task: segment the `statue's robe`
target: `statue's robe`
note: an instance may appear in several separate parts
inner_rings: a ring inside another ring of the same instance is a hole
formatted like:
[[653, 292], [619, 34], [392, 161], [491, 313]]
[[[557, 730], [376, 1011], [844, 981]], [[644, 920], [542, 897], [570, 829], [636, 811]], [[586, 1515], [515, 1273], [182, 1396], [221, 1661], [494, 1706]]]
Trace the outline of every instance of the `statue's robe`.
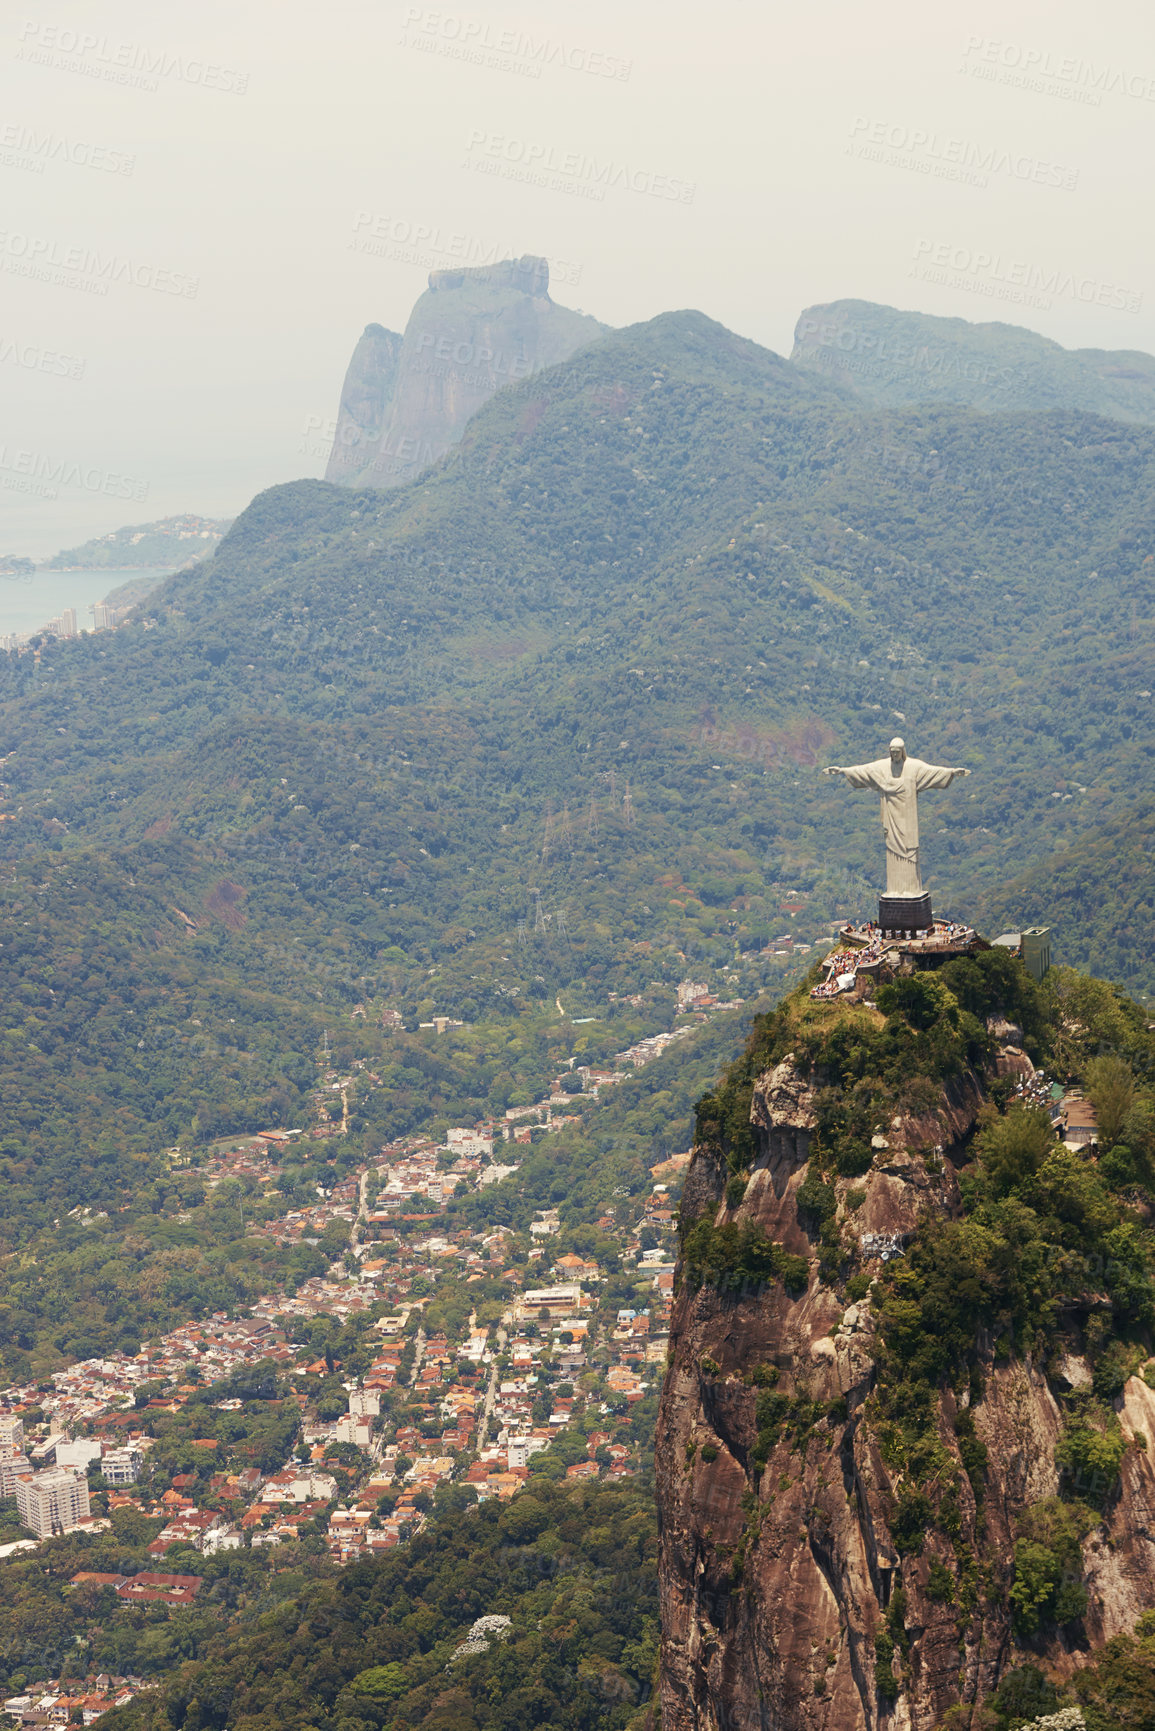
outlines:
[[852, 787], [872, 789], [880, 794], [881, 820], [885, 831], [887, 868], [886, 891], [888, 895], [918, 895], [923, 891], [919, 861], [918, 792], [949, 786], [957, 773], [955, 769], [930, 765], [912, 757], [906, 757], [899, 777], [892, 773], [891, 760], [889, 756], [870, 763], [846, 768], [841, 772]]

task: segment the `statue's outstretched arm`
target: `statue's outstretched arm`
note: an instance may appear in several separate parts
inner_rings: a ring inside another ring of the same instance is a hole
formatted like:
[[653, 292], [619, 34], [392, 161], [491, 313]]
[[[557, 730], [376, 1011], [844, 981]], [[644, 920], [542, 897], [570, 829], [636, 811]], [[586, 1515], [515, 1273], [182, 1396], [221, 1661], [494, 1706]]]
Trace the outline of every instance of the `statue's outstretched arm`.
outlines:
[[837, 766], [826, 766], [823, 771], [824, 775], [837, 776], [845, 774], [844, 768]]

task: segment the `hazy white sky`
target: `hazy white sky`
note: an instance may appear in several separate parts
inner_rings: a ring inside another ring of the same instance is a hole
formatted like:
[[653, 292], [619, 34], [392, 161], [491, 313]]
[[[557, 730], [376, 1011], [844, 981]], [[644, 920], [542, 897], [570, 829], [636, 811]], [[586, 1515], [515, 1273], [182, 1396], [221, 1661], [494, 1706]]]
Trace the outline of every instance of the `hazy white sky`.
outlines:
[[[553, 263], [553, 297], [618, 325], [691, 306], [783, 353], [804, 305], [848, 295], [972, 319], [1009, 318], [1073, 346], [1155, 349], [1155, 287], [1148, 188], [1155, 136], [1155, 17], [1148, 5], [989, 0], [963, 8], [837, 0], [790, 8], [747, 0], [588, 0], [578, 9], [546, 0], [435, 8], [389, 0], [208, 0], [180, 6], [124, 0], [8, 0], [0, 43], [0, 404], [0, 550], [43, 556], [96, 532], [182, 510], [232, 515], [266, 484], [323, 471], [326, 434], [353, 342], [370, 319], [401, 330], [431, 267], [508, 252], [544, 253]], [[1015, 280], [1058, 272], [1071, 286], [1024, 306], [1004, 297]]]

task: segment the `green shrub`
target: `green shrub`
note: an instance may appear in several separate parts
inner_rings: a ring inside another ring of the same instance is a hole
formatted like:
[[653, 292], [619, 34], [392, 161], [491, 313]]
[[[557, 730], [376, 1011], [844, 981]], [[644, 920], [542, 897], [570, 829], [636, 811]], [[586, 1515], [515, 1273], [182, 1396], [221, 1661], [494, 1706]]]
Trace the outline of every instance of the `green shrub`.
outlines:
[[989, 1457], [987, 1446], [976, 1436], [973, 1413], [968, 1409], [959, 1411], [955, 1421], [955, 1431], [961, 1460], [970, 1482], [977, 1506], [981, 1508], [985, 1491], [985, 1478]]
[[701, 1446], [700, 1453], [702, 1460], [710, 1464], [717, 1459], [719, 1451], [716, 1445], [710, 1443], [706, 1443]]
[[1125, 1125], [1135, 1102], [1135, 1079], [1130, 1065], [1124, 1058], [1111, 1054], [1094, 1057], [1087, 1065], [1085, 1075], [1086, 1092], [1096, 1112], [1100, 1144], [1110, 1149], [1121, 1139]]
[[879, 988], [876, 997], [877, 1006], [887, 1017], [900, 1016], [918, 1031], [928, 1031], [944, 1018], [958, 1017], [958, 1000], [940, 975], [927, 972], [916, 972]]
[[934, 1510], [927, 1496], [923, 1493], [904, 1485], [900, 1491], [898, 1501], [890, 1522], [890, 1528], [895, 1548], [900, 1555], [921, 1555], [926, 1532], [933, 1520]]
[[938, 971], [938, 977], [955, 995], [963, 1010], [984, 1022], [988, 1016], [999, 1014], [1022, 1027], [1028, 1039], [1038, 1039], [1043, 1032], [1046, 1019], [1044, 1000], [1039, 988], [1027, 973], [1020, 960], [1005, 950], [993, 948], [976, 956], [953, 958]]
[[755, 1463], [760, 1466], [764, 1465], [777, 1441], [791, 1410], [791, 1403], [787, 1396], [767, 1389], [759, 1395], [756, 1405], [755, 1422], [758, 1434], [752, 1453]]
[[1087, 1593], [1082, 1584], [1083, 1562], [1081, 1541], [1094, 1524], [1095, 1516], [1081, 1504], [1067, 1504], [1056, 1498], [1047, 1499], [1024, 1511], [1017, 1524], [1019, 1532], [1014, 1551], [1014, 1577], [1008, 1594], [1016, 1632], [1023, 1638], [1031, 1638], [1048, 1624], [1062, 1625], [1077, 1619], [1087, 1609]]
[[931, 1558], [926, 1593], [927, 1598], [936, 1603], [953, 1604], [955, 1589], [953, 1575], [938, 1558]]
[[873, 1163], [873, 1151], [868, 1140], [852, 1139], [841, 1144], [836, 1155], [835, 1168], [840, 1176], [849, 1177], [856, 1177], [864, 1175], [870, 1170]]
[[1142, 1731], [1155, 1724], [1155, 1639], [1148, 1630], [1137, 1626], [1136, 1635], [1116, 1637], [1097, 1650], [1073, 1681], [1072, 1687], [1085, 1716], [1088, 1731]]
[[1080, 1497], [1102, 1498], [1110, 1492], [1117, 1479], [1126, 1444], [1114, 1413], [1104, 1417], [1101, 1426], [1092, 1423], [1088, 1417], [1081, 1417], [1070, 1423], [1055, 1448], [1055, 1462], [1063, 1469], [1064, 1479]]
[[876, 1658], [875, 1667], [875, 1683], [879, 1694], [887, 1703], [896, 1700], [900, 1692], [900, 1685], [893, 1669], [893, 1659], [895, 1648], [893, 1638], [885, 1628], [880, 1628], [875, 1632], [874, 1641]]
[[807, 1287], [809, 1278], [809, 1263], [805, 1257], [779, 1251], [778, 1263], [784, 1286], [788, 1291], [802, 1291]]
[[846, 1194], [845, 1199], [848, 1210], [855, 1212], [865, 1203], [867, 1191], [863, 1188], [849, 1188]]
[[811, 1161], [806, 1177], [795, 1197], [800, 1216], [804, 1216], [812, 1227], [819, 1227], [826, 1221], [833, 1218], [837, 1209], [837, 1197], [833, 1185], [826, 1183], [815, 1162]]
[[838, 1401], [825, 1404], [787, 1395], [772, 1389], [764, 1389], [758, 1396], [755, 1409], [756, 1440], [751, 1453], [752, 1462], [760, 1468], [764, 1466], [773, 1448], [783, 1436], [792, 1439], [806, 1438], [817, 1424], [827, 1419], [845, 1420], [845, 1405]]
[[787, 1253], [755, 1223], [729, 1223], [716, 1228], [708, 1215], [703, 1215], [687, 1230], [682, 1247], [684, 1275], [692, 1290], [709, 1283], [723, 1292], [763, 1287], [780, 1278], [789, 1289], [805, 1284], [808, 1272], [806, 1260]]
[[1009, 1672], [1002, 1680], [996, 1693], [988, 1699], [986, 1705], [1000, 1716], [1000, 1729], [1006, 1725], [1023, 1725], [1047, 1714], [1055, 1712], [1062, 1704], [1058, 1691], [1036, 1666], [1027, 1665]]
[[1005, 1116], [987, 1122], [980, 1138], [978, 1151], [997, 1195], [1004, 1195], [1027, 1184], [1056, 1148], [1055, 1134], [1048, 1115], [1043, 1110], [1014, 1102]]
[[1053, 1620], [1053, 1611], [1062, 1576], [1062, 1563], [1050, 1548], [1022, 1538], [1016, 1542], [1014, 1550], [1014, 1578], [1008, 1593], [1016, 1632], [1022, 1638], [1032, 1638], [1045, 1623]]
[[740, 1175], [734, 1175], [727, 1182], [725, 1194], [727, 1206], [732, 1209], [738, 1207], [744, 1198], [748, 1184], [747, 1177]]
[[1113, 1189], [1125, 1189], [1139, 1182], [1140, 1174], [1138, 1162], [1131, 1148], [1125, 1144], [1119, 1143], [1100, 1156], [1097, 1170]]
[[1110, 1401], [1122, 1393], [1131, 1372], [1134, 1354], [1120, 1342], [1115, 1340], [1095, 1362], [1093, 1372], [1093, 1390], [1095, 1395], [1103, 1400]]

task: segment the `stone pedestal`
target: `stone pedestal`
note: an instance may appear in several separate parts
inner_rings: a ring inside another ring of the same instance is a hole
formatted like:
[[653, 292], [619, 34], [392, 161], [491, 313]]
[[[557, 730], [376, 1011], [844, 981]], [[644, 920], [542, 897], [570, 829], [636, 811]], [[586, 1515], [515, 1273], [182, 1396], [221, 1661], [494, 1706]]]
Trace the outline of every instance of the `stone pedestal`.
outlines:
[[925, 891], [917, 895], [881, 895], [879, 899], [879, 923], [884, 937], [901, 939], [924, 935], [934, 928], [930, 893]]

